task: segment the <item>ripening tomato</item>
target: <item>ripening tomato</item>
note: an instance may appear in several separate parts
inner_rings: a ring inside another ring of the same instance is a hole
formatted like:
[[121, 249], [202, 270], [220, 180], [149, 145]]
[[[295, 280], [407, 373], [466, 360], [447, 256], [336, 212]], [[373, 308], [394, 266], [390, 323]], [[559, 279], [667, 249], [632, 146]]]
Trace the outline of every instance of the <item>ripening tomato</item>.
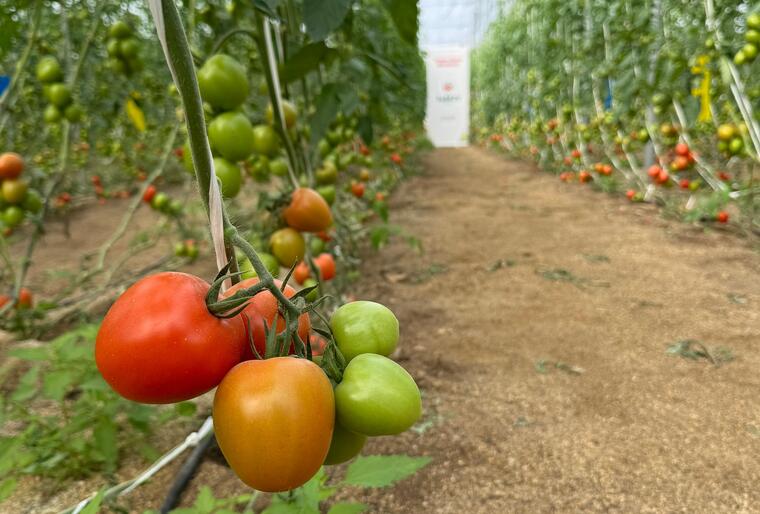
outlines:
[[344, 428], [336, 421], [334, 427], [333, 434], [329, 450], [324, 462], [325, 465], [337, 465], [348, 461], [360, 453], [364, 446], [367, 438], [365, 435], [352, 432]]
[[303, 284], [308, 279], [310, 275], [310, 271], [309, 267], [305, 261], [301, 261], [295, 268], [292, 275], [295, 281], [299, 284]]
[[321, 278], [322, 280], [327, 281], [331, 280], [335, 277], [336, 273], [336, 264], [333, 255], [329, 253], [322, 253], [315, 258], [314, 262], [320, 272]]
[[[278, 313], [279, 307], [277, 300], [267, 289], [253, 296], [240, 316], [248, 317], [251, 333], [256, 349], [260, 355], [264, 356], [266, 349], [266, 334], [264, 325], [269, 328], [276, 325], [278, 334], [285, 330], [285, 321], [283, 316]], [[306, 342], [311, 326], [308, 313], [299, 315], [298, 326], [298, 334], [302, 341]], [[222, 296], [226, 298], [240, 290], [252, 287], [259, 282], [258, 278], [254, 277], [240, 282], [229, 288]], [[283, 292], [288, 299], [296, 294], [296, 290], [288, 284]], [[249, 360], [256, 357], [247, 343], [243, 360]], [[281, 287], [282, 281], [275, 279], [276, 286]], [[249, 323], [244, 323], [247, 329]]]
[[675, 151], [676, 155], [685, 157], [689, 155], [689, 146], [684, 143], [678, 143], [675, 147]]
[[364, 183], [355, 183], [351, 185], [351, 191], [354, 196], [358, 198], [362, 198], [363, 196], [365, 191], [365, 187]]
[[9, 301], [10, 303], [11, 298], [9, 295], [5, 294], [0, 294], [0, 309], [2, 309]]
[[218, 157], [213, 159], [216, 176], [221, 180], [221, 189], [222, 195], [226, 198], [234, 198], [240, 192], [242, 181], [242, 174], [239, 167], [235, 164], [223, 158]]
[[211, 147], [223, 157], [232, 162], [245, 160], [253, 153], [253, 128], [247, 117], [242, 112], [225, 112], [215, 117], [208, 126], [208, 134]]
[[[298, 114], [296, 106], [291, 102], [287, 100], [282, 100], [282, 107], [285, 120], [286, 128], [290, 129], [294, 126], [297, 120]], [[274, 115], [272, 105], [273, 104], [269, 103], [265, 113], [266, 119], [269, 124], [273, 124], [274, 120]]]
[[301, 187], [295, 190], [292, 194], [290, 203], [283, 211], [283, 216], [287, 224], [296, 230], [308, 232], [317, 232], [328, 229], [332, 223], [332, 216], [329, 205], [323, 197], [316, 191], [310, 188]]
[[217, 386], [227, 372], [241, 360], [248, 344], [245, 325], [239, 316], [228, 319], [217, 318], [210, 313], [204, 300], [210, 286], [202, 279], [185, 273], [165, 272], [145, 277], [128, 288], [116, 301], [105, 316], [96, 339], [95, 356], [97, 366], [106, 381], [118, 393], [128, 399], [144, 403], [172, 403], [191, 399]]
[[336, 310], [330, 320], [330, 326], [339, 349], [348, 362], [360, 354], [373, 353], [388, 356], [396, 349], [399, 337], [399, 323], [392, 311], [383, 305], [372, 301], [356, 301], [345, 304]]
[[19, 295], [18, 300], [16, 306], [19, 309], [29, 309], [33, 307], [33, 296], [31, 291], [27, 287], [22, 287], [19, 291]]
[[267, 492], [287, 491], [300, 486], [306, 482], [319, 470], [329, 450], [334, 426], [335, 402], [331, 384], [322, 370], [310, 360], [287, 357], [280, 357], [259, 361], [249, 361], [238, 364], [224, 377], [215, 394], [213, 408], [214, 430], [220, 449], [233, 470], [244, 483], [257, 490]]
[[21, 179], [8, 179], [3, 181], [0, 191], [2, 192], [2, 199], [9, 204], [20, 204], [24, 199], [28, 189], [27, 183]]
[[335, 404], [337, 419], [341, 426], [353, 432], [369, 436], [393, 435], [401, 433], [411, 427], [421, 416], [421, 400], [419, 390], [412, 377], [400, 365], [388, 358], [377, 354], [366, 353], [355, 357], [345, 368], [342, 380], [335, 389]]
[[273, 233], [270, 238], [270, 247], [273, 255], [275, 256], [282, 266], [289, 268], [299, 261], [303, 259], [305, 252], [305, 242], [303, 237], [300, 232], [290, 227], [286, 227]]
[[235, 109], [245, 101], [248, 96], [249, 86], [245, 68], [236, 60], [226, 54], [217, 54], [208, 59], [198, 72], [198, 83], [203, 100], [218, 109], [227, 110]]
[[24, 169], [24, 160], [19, 154], [12, 152], [7, 152], [0, 155], [0, 180], [15, 179], [21, 175]]

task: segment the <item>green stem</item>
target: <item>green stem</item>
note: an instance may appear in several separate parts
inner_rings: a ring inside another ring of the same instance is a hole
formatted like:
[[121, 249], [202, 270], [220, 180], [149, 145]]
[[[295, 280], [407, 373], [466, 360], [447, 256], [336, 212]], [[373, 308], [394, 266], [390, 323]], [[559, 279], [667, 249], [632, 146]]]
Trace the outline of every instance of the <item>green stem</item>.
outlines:
[[248, 36], [255, 41], [257, 35], [255, 31], [250, 29], [240, 28], [235, 28], [237, 29], [232, 29], [219, 37], [212, 48], [210, 55], [213, 55], [219, 52], [226, 43], [230, 39], [234, 36], [240, 34], [244, 34]]

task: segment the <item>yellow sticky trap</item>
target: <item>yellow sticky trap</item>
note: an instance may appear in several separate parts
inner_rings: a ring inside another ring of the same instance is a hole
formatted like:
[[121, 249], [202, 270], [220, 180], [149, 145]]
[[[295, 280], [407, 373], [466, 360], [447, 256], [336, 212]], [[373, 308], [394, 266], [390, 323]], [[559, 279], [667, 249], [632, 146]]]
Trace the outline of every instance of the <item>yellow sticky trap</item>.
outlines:
[[136, 129], [140, 132], [144, 132], [146, 128], [146, 123], [145, 116], [142, 110], [132, 98], [127, 99], [126, 106], [125, 106], [127, 114], [130, 120]]
[[700, 55], [697, 59], [696, 65], [691, 68], [691, 72], [696, 75], [702, 75], [702, 79], [698, 88], [693, 88], [691, 95], [700, 98], [700, 112], [698, 117], [698, 121], [703, 122], [708, 122], [712, 121], [710, 90], [711, 74], [707, 66], [709, 62], [709, 57], [705, 55]]

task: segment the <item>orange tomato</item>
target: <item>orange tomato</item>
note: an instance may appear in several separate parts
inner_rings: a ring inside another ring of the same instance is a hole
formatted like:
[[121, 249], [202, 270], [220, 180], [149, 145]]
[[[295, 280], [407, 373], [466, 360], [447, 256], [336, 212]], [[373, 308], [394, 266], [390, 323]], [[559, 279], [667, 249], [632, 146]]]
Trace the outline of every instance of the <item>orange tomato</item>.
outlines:
[[336, 271], [336, 266], [334, 258], [331, 253], [323, 253], [314, 259], [315, 264], [320, 271], [321, 277], [324, 281], [330, 280], [335, 277]]
[[303, 284], [306, 279], [310, 277], [310, 271], [308, 266], [305, 261], [301, 261], [294, 270], [293, 275], [294, 280], [299, 284]]
[[33, 307], [33, 297], [32, 293], [28, 288], [22, 287], [19, 292], [19, 296], [17, 304], [17, 308], [22, 309], [27, 309]]
[[12, 152], [7, 152], [0, 155], [0, 180], [5, 179], [14, 179], [21, 175], [24, 169], [24, 163], [23, 159], [19, 154]]
[[282, 492], [301, 486], [317, 472], [324, 461], [329, 449], [334, 428], [335, 404], [332, 386], [323, 371], [310, 360], [288, 357], [279, 357], [260, 361], [249, 361], [238, 364], [224, 378], [216, 391], [213, 407], [214, 428], [219, 447], [233, 470], [244, 483], [257, 490], [267, 492]]
[[[248, 317], [255, 347], [259, 354], [263, 356], [266, 350], [266, 335], [264, 324], [270, 328], [276, 324], [277, 333], [281, 333], [285, 328], [285, 318], [278, 313], [278, 301], [267, 289], [253, 296], [241, 314]], [[259, 282], [258, 278], [254, 277], [242, 281], [228, 289], [222, 296], [229, 297], [239, 290], [249, 288]], [[305, 342], [311, 327], [309, 315], [305, 313], [299, 317], [298, 326], [298, 333], [301, 339]], [[297, 291], [292, 287], [287, 285], [283, 294], [290, 299]], [[243, 360], [255, 359], [254, 352], [247, 346]], [[282, 287], [282, 281], [275, 279], [277, 287]]]
[[283, 210], [283, 216], [288, 226], [300, 231], [313, 232], [318, 232], [327, 229], [332, 223], [332, 215], [329, 206], [323, 197], [317, 192], [310, 188], [298, 188], [293, 192], [290, 204]]

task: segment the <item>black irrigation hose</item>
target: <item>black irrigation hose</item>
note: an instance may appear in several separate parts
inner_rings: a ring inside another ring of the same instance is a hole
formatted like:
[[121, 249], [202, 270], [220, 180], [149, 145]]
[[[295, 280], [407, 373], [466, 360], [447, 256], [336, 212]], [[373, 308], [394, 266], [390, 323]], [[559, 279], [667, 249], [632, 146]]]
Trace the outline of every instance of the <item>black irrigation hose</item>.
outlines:
[[205, 438], [198, 443], [179, 471], [160, 509], [161, 514], [166, 514], [176, 507], [179, 502], [184, 491], [194, 476], [199, 466], [203, 460], [206, 452], [215, 440], [213, 430]]

